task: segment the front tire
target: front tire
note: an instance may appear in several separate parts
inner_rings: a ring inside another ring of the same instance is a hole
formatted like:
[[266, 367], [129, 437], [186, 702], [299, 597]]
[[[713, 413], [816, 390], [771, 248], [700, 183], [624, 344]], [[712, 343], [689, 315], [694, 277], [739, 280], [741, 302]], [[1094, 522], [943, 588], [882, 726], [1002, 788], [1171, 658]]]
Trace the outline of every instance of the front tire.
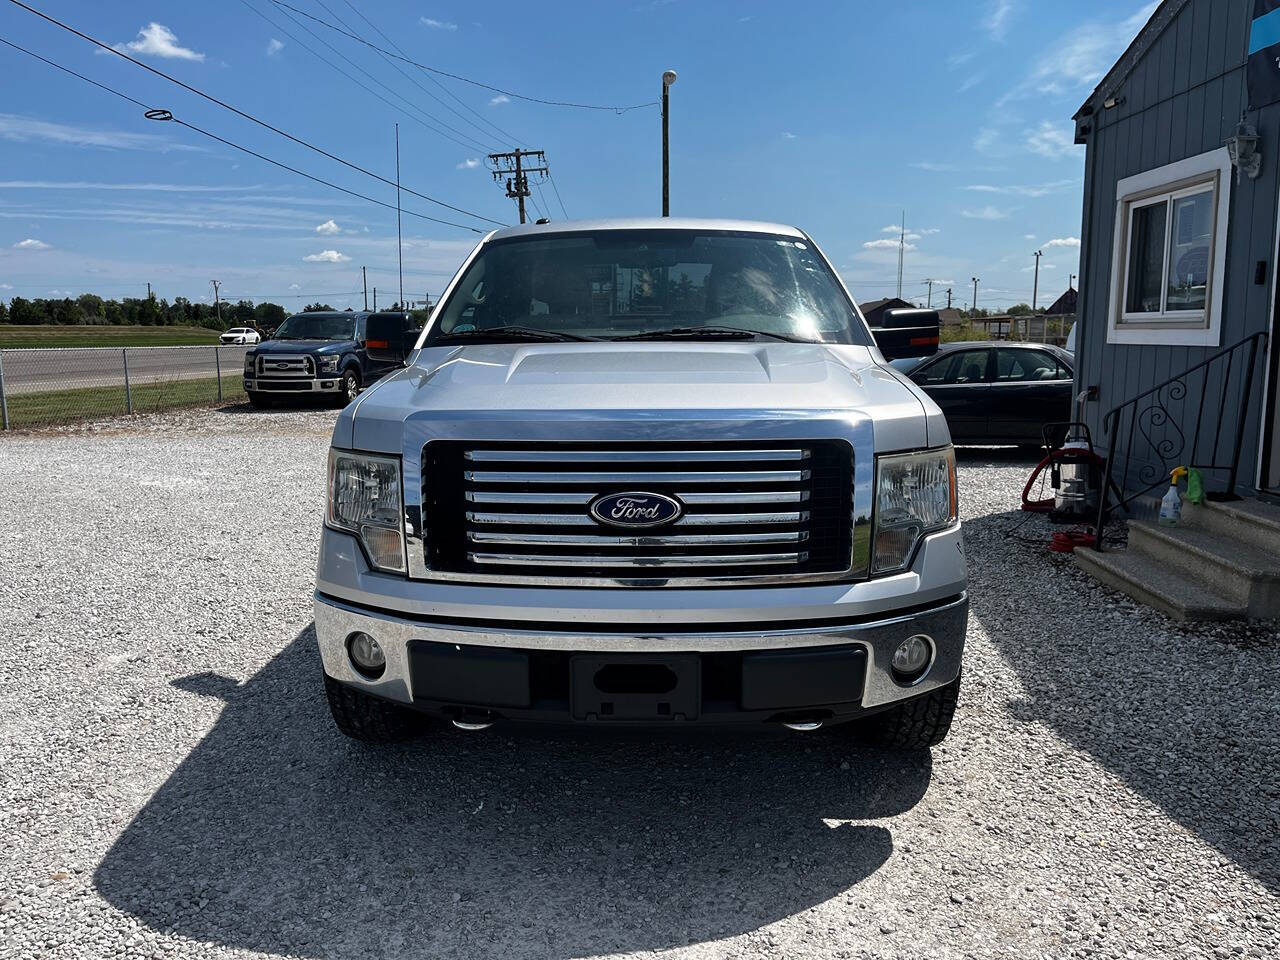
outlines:
[[257, 409], [265, 409], [271, 407], [272, 403], [271, 399], [260, 392], [256, 391], [247, 391], [247, 395], [250, 405]]
[[369, 695], [332, 679], [326, 674], [324, 678], [326, 696], [334, 724], [341, 733], [350, 738], [366, 744], [396, 743], [421, 734], [425, 721], [420, 715], [409, 709]]
[[961, 680], [958, 676], [954, 681], [929, 693], [904, 702], [890, 709], [859, 722], [857, 729], [860, 738], [869, 744], [885, 749], [901, 751], [922, 751], [942, 743], [948, 734], [958, 701]]
[[345, 406], [355, 400], [358, 395], [361, 385], [361, 378], [358, 370], [352, 366], [343, 372], [341, 380], [341, 388], [339, 392], [339, 402], [341, 406]]

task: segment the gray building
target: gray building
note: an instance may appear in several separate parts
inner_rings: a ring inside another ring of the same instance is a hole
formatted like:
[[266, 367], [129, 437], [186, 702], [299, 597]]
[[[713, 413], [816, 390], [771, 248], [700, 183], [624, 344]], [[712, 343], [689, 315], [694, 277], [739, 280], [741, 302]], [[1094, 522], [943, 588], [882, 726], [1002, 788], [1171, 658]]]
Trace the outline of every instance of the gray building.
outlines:
[[1167, 486], [1170, 469], [1181, 464], [1200, 466], [1210, 489], [1222, 490], [1232, 481], [1232, 464], [1241, 494], [1280, 490], [1280, 428], [1276, 413], [1276, 318], [1278, 205], [1280, 201], [1280, 8], [1274, 0], [1164, 0], [1135, 40], [1076, 114], [1076, 140], [1087, 147], [1076, 352], [1078, 389], [1087, 395], [1083, 411], [1103, 452], [1114, 442], [1118, 481], [1127, 496]]

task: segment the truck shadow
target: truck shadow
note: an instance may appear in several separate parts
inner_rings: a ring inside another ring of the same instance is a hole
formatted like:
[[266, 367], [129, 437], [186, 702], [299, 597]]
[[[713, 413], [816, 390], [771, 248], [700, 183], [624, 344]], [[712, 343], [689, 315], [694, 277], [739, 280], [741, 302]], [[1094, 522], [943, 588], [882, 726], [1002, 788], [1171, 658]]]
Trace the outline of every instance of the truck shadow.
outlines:
[[307, 629], [244, 685], [207, 673], [173, 682], [187, 693], [226, 700], [223, 716], [121, 835], [95, 872], [94, 883], [106, 901], [151, 927], [234, 947], [315, 957], [366, 957], [387, 954], [568, 957], [671, 947], [747, 932], [840, 895], [885, 864], [894, 847], [887, 827], [861, 822], [903, 813], [920, 801], [930, 780], [931, 758], [860, 750], [835, 732], [802, 740], [794, 735], [513, 730], [466, 736], [444, 727], [409, 745], [374, 748], [349, 743], [333, 730], [323, 700], [313, 629]]
[[[1016, 672], [1026, 695], [1007, 704], [1013, 723], [1040, 724], [1090, 756], [1104, 769], [1275, 892], [1280, 890], [1280, 845], [1274, 784], [1280, 783], [1280, 754], [1264, 745], [1274, 740], [1278, 711], [1269, 675], [1273, 676], [1275, 623], [1192, 625], [1178, 623], [1092, 581], [1069, 557], [1047, 553], [1046, 545], [1053, 528], [1042, 518], [1015, 511], [965, 521], [967, 553], [984, 561], [970, 564], [971, 615]], [[1115, 791], [1099, 778], [1098, 791]]]

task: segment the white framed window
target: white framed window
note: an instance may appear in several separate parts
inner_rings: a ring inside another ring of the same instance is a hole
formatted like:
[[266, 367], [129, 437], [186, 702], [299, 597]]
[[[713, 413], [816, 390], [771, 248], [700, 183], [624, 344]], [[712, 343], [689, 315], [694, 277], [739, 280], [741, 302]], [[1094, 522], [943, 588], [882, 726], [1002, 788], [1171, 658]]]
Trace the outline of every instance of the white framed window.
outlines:
[[1112, 282], [1108, 320], [1108, 343], [1219, 346], [1232, 168], [1225, 147], [1120, 181], [1117, 194]]

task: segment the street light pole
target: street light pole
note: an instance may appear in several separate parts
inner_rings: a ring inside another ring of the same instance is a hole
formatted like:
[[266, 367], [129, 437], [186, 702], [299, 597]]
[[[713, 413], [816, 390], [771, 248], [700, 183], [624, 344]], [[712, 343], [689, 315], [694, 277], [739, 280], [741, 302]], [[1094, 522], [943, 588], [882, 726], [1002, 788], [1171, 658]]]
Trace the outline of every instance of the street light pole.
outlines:
[[978, 286], [980, 282], [980, 278], [973, 277], [972, 280], [974, 288], [973, 303], [972, 312], [976, 318], [978, 291]]
[[1042, 251], [1036, 251], [1034, 255], [1035, 257], [1035, 278], [1033, 288], [1032, 312], [1034, 313], [1038, 305], [1038, 280], [1039, 276], [1041, 259], [1043, 255]]
[[670, 217], [669, 190], [669, 88], [677, 80], [677, 73], [671, 69], [663, 72], [662, 79], [661, 118], [662, 126], [662, 217]]

